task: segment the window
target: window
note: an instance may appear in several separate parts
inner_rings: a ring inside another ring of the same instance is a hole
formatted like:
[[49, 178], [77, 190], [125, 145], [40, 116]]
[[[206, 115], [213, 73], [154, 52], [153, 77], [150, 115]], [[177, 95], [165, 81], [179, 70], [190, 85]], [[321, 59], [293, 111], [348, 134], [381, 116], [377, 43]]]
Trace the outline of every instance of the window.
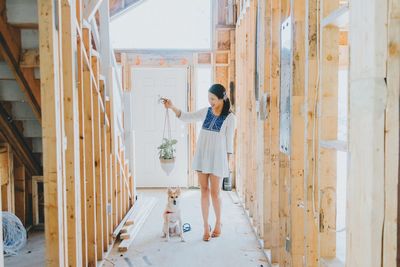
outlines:
[[211, 0], [147, 0], [142, 3], [129, 9], [125, 12], [112, 18], [110, 29], [111, 33], [111, 41], [114, 49], [121, 50], [139, 49], [190, 50], [211, 50], [211, 25], [212, 19], [211, 4]]

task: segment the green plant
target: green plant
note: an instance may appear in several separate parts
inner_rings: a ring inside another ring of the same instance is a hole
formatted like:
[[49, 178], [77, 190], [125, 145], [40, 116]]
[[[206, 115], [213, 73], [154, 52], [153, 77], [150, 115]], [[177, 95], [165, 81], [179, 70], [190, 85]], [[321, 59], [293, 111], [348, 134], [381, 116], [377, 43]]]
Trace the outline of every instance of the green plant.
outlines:
[[176, 151], [174, 146], [177, 142], [177, 140], [173, 139], [171, 139], [163, 138], [162, 143], [157, 149], [159, 149], [159, 157], [162, 159], [173, 159], [174, 157], [174, 152]]

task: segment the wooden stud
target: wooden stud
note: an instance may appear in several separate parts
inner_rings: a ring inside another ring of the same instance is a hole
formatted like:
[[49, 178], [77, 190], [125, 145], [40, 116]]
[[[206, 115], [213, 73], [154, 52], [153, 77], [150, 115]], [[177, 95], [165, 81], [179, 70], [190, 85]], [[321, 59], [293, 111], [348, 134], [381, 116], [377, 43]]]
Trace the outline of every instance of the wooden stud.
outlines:
[[[111, 151], [111, 121], [110, 122], [110, 126], [106, 128], [106, 149], [107, 165], [107, 169], [108, 185], [107, 183], [108, 191], [108, 205], [111, 205], [106, 209], [112, 209], [108, 211], [107, 216], [109, 219], [109, 226], [108, 231], [109, 241], [110, 245], [112, 241], [111, 234], [113, 232], [115, 217], [113, 214], [115, 212], [115, 208], [114, 189], [114, 185], [113, 181], [115, 176], [112, 174], [114, 173], [113, 168], [113, 159]], [[106, 101], [106, 113], [109, 117], [111, 119], [110, 105], [110, 101]], [[110, 90], [112, 90], [111, 87]]]
[[2, 145], [3, 150], [0, 154], [0, 163], [1, 161], [0, 170], [0, 175], [2, 176], [1, 181], [2, 201], [2, 205], [1, 210], [10, 212], [15, 213], [14, 198], [14, 167], [13, 154], [11, 150], [10, 145], [6, 144]]
[[80, 178], [79, 139], [79, 120], [78, 97], [78, 92], [75, 83], [75, 72], [74, 49], [77, 45], [75, 31], [75, 7], [70, 5], [70, 1], [62, 0], [62, 44], [63, 85], [64, 91], [64, 110], [65, 132], [67, 141], [67, 145], [65, 153], [65, 159], [66, 163], [65, 168], [67, 196], [67, 223], [68, 245], [68, 258], [71, 265], [80, 265], [82, 261], [82, 247], [81, 212], [80, 201], [81, 203]]
[[26, 213], [26, 200], [25, 202], [27, 192], [26, 191], [26, 170], [24, 166], [16, 161], [14, 156], [14, 161], [13, 159], [14, 165], [14, 188], [10, 188], [13, 192], [15, 190], [14, 196], [15, 194], [15, 214], [21, 221], [24, 226], [28, 225], [27, 224], [27, 218], [25, 217]]
[[271, 81], [270, 110], [271, 124], [270, 128], [271, 142], [271, 153], [270, 157], [271, 165], [271, 216], [272, 223], [271, 228], [272, 233], [271, 248], [271, 262], [274, 264], [279, 262], [280, 256], [280, 220], [279, 216], [280, 208], [279, 202], [280, 198], [280, 166], [279, 125], [280, 115], [279, 111], [280, 87], [280, 45], [281, 9], [280, 0], [272, 0], [271, 3], [271, 50]]
[[[385, 197], [389, 197], [385, 192], [385, 182], [392, 183], [385, 179], [385, 110], [387, 106], [387, 86], [386, 82], [387, 74], [388, 47], [394, 43], [388, 44], [387, 24], [388, 20], [388, 10], [387, 1], [368, 1], [352, 0], [350, 7], [349, 44], [351, 48], [350, 57], [349, 119], [350, 123], [349, 132], [349, 148], [350, 156], [349, 177], [347, 187], [346, 266], [363, 266], [368, 267], [384, 265], [382, 256], [387, 255], [382, 248], [384, 243]], [[396, 201], [396, 197], [387, 199], [389, 201]], [[388, 262], [385, 266], [395, 266], [392, 260], [393, 265]], [[398, 135], [389, 141], [398, 140]], [[390, 97], [394, 91], [391, 86]], [[398, 73], [396, 73], [396, 80], [398, 84]], [[393, 32], [389, 36], [392, 41]], [[398, 147], [392, 147], [397, 152]], [[394, 77], [391, 72], [390, 79]], [[365, 42], [367, 37], [370, 42]], [[367, 53], [370, 57], [364, 57]], [[399, 109], [392, 111], [397, 113]], [[398, 36], [398, 31], [394, 34]], [[393, 192], [389, 194], [393, 197]]]
[[292, 10], [293, 36], [292, 82], [292, 100], [291, 104], [292, 112], [291, 116], [290, 157], [290, 245], [291, 263], [294, 266], [301, 266], [303, 263], [303, 259], [305, 247], [304, 218], [305, 213], [304, 206], [304, 162], [305, 148], [304, 144], [305, 136], [305, 120], [306, 114], [304, 109], [305, 103], [305, 55], [305, 12], [306, 4], [305, 0], [295, 0], [291, 6]]
[[306, 36], [308, 45], [306, 45], [306, 75], [305, 79], [306, 99], [306, 127], [305, 170], [304, 174], [305, 184], [305, 203], [304, 201], [305, 215], [305, 266], [310, 267], [318, 266], [319, 261], [318, 246], [318, 233], [319, 227], [318, 222], [319, 218], [318, 213], [318, 187], [316, 173], [316, 158], [318, 137], [317, 131], [318, 127], [315, 127], [317, 118], [316, 109], [316, 100], [318, 72], [317, 57], [317, 25], [318, 21], [317, 12], [317, 0], [306, 0]]
[[[268, 114], [263, 127], [263, 135], [264, 133], [263, 142], [263, 173], [264, 177], [263, 184], [263, 209], [262, 213], [263, 227], [263, 234], [264, 248], [271, 250], [272, 244], [272, 188], [271, 165], [271, 137], [270, 126], [271, 128], [270, 102], [266, 102]], [[260, 72], [260, 78], [263, 77], [263, 92], [270, 100], [271, 92], [271, 69], [272, 56], [271, 45], [272, 41], [270, 37], [265, 39], [263, 35], [271, 37], [272, 35], [272, 30], [271, 26], [272, 22], [272, 0], [264, 1], [260, 14], [263, 15], [260, 22], [265, 26], [260, 28], [262, 33], [260, 38], [264, 38], [264, 45], [262, 47], [264, 56], [262, 64], [264, 65], [264, 72]]]
[[279, 218], [279, 266], [291, 266], [290, 251], [291, 248], [290, 243], [290, 238], [289, 234], [290, 230], [290, 223], [289, 194], [290, 187], [289, 166], [290, 162], [288, 156], [281, 152], [279, 155]]
[[65, 190], [64, 186], [65, 182], [63, 172], [63, 157], [64, 145], [62, 129], [60, 101], [62, 103], [61, 94], [61, 86], [59, 78], [60, 73], [58, 61], [59, 55], [59, 51], [58, 34], [55, 28], [55, 24], [61, 25], [60, 21], [56, 21], [55, 13], [60, 14], [60, 1], [47, 1], [41, 0], [38, 3], [39, 17], [39, 25], [40, 29], [39, 36], [40, 52], [42, 59], [40, 63], [41, 75], [41, 101], [42, 108], [43, 160], [44, 185], [45, 205], [45, 214], [46, 260], [46, 266], [68, 266], [68, 258], [65, 252], [67, 245], [67, 236], [65, 223], [66, 205], [63, 194]]
[[[328, 26], [321, 29], [321, 45], [320, 90], [319, 95], [320, 111], [318, 124], [319, 128], [318, 132], [319, 140], [337, 140], [338, 118], [338, 82], [339, 60], [339, 28], [334, 26]], [[317, 177], [318, 176], [320, 210], [319, 211], [320, 219], [319, 223], [320, 237], [320, 257], [331, 259], [336, 257], [336, 183], [337, 179], [336, 172], [336, 164], [337, 152], [333, 150], [323, 148], [319, 145]], [[324, 0], [322, 4], [322, 10], [321, 15], [325, 17], [340, 6], [337, 0]]]
[[[85, 157], [86, 179], [86, 201], [87, 223], [87, 248], [88, 254], [87, 259], [88, 265], [95, 265], [97, 261], [97, 240], [96, 235], [97, 231], [96, 208], [96, 182], [94, 150], [94, 110], [92, 81], [90, 67], [84, 64], [83, 69], [84, 115], [85, 145]], [[84, 28], [82, 31], [85, 48], [90, 47], [90, 29]]]
[[86, 153], [85, 122], [85, 106], [90, 103], [85, 103], [84, 94], [84, 86], [83, 73], [84, 69], [83, 56], [83, 42], [80, 40], [78, 40], [77, 45], [77, 65], [78, 71], [77, 80], [78, 98], [79, 120], [79, 143], [80, 165], [80, 177], [81, 177], [80, 181], [81, 203], [80, 202], [81, 210], [81, 216], [82, 246], [82, 265], [87, 267], [88, 252], [88, 248], [87, 235], [88, 231], [86, 201], [86, 185], [87, 181], [86, 170]]
[[[97, 91], [93, 90], [92, 92], [93, 114], [92, 118], [93, 120], [93, 139], [94, 148], [95, 186], [96, 207], [95, 211], [96, 215], [96, 229], [97, 251], [97, 260], [103, 260], [103, 215], [102, 182], [103, 178], [102, 176], [101, 147], [101, 131], [100, 114], [101, 116], [100, 107], [100, 96]], [[92, 55], [91, 59], [92, 71], [93, 69], [95, 83], [99, 84], [99, 64], [97, 55]]]
[[21, 59], [19, 63], [21, 68], [32, 68], [39, 67], [40, 65], [39, 50], [37, 49], [26, 49], [28, 50], [24, 50], [21, 54]]
[[[107, 127], [105, 119], [106, 119], [106, 112], [101, 112], [100, 120], [101, 142], [101, 159], [102, 165], [101, 163], [102, 169], [102, 197], [103, 231], [103, 250], [106, 251], [108, 250], [109, 240], [109, 217], [107, 212], [107, 208], [109, 201], [108, 187], [109, 183], [108, 181], [109, 177], [108, 172], [108, 166], [107, 143], [107, 139], [106, 135]], [[105, 98], [105, 85], [103, 80], [101, 80], [100, 85], [101, 95], [104, 100]]]
[[385, 119], [385, 210], [385, 215], [383, 239], [383, 257], [382, 266], [396, 266], [396, 255], [399, 250], [397, 239], [399, 235], [398, 218], [397, 212], [399, 204], [397, 200], [398, 195], [399, 155], [399, 96], [400, 82], [399, 78], [400, 68], [400, 1], [390, 0], [388, 3], [388, 39], [387, 48], [388, 52], [387, 71], [387, 101]]
[[39, 201], [38, 186], [38, 182], [43, 183], [43, 176], [32, 176], [32, 220], [33, 226], [39, 225], [40, 222], [39, 217]]

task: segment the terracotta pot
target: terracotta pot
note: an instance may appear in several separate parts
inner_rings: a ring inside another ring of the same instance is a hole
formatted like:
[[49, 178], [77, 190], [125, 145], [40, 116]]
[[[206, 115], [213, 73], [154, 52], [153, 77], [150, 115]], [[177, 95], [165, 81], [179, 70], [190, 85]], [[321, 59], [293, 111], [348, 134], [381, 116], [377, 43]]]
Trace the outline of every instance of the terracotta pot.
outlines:
[[174, 168], [175, 162], [175, 158], [171, 159], [166, 159], [160, 158], [160, 163], [161, 167], [166, 174], [169, 175], [172, 171]]

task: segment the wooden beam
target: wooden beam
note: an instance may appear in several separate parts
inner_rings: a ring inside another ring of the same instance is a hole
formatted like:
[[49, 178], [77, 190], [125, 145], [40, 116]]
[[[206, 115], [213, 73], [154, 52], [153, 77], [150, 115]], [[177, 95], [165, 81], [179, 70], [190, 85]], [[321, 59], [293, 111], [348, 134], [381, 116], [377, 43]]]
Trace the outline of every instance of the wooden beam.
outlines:
[[40, 66], [40, 62], [39, 49], [26, 49], [28, 50], [23, 50], [21, 54], [20, 67], [23, 68], [36, 68]]
[[319, 23], [317, 13], [318, 0], [307, 0], [306, 11], [306, 26], [305, 24], [307, 42], [306, 49], [306, 72], [305, 77], [306, 103], [306, 111], [305, 118], [306, 122], [305, 159], [305, 170], [304, 174], [305, 184], [304, 200], [305, 216], [305, 266], [312, 267], [319, 265], [319, 256], [318, 249], [319, 245], [318, 238], [318, 232], [319, 228], [318, 221], [318, 187], [316, 173], [316, 161], [318, 136], [316, 124], [317, 117], [317, 113], [316, 109], [317, 105], [316, 101], [318, 69], [317, 58], [318, 45], [317, 40], [317, 23]]
[[14, 153], [21, 159], [24, 165], [28, 168], [30, 173], [34, 175], [38, 175], [42, 173], [42, 168], [32, 153], [22, 134], [21, 133], [15, 123], [1, 103], [0, 106], [0, 131], [6, 141], [10, 144], [13, 149]]
[[64, 143], [63, 139], [61, 114], [62, 100], [61, 96], [62, 86], [59, 77], [62, 72], [59, 68], [59, 52], [58, 33], [55, 27], [56, 23], [61, 26], [60, 17], [54, 16], [61, 13], [60, 9], [61, 5], [60, 1], [53, 1], [39, 0], [38, 4], [39, 14], [39, 28], [41, 29], [39, 33], [40, 52], [42, 59], [40, 63], [41, 73], [41, 97], [43, 112], [43, 119], [42, 123], [43, 131], [43, 154], [44, 176], [45, 216], [46, 258], [46, 266], [68, 266], [68, 256], [66, 255], [67, 239], [65, 213], [66, 215], [65, 190], [65, 177], [63, 173]]
[[270, 110], [271, 124], [270, 128], [271, 142], [271, 153], [270, 157], [271, 165], [271, 211], [272, 221], [271, 230], [272, 234], [271, 247], [271, 262], [274, 264], [279, 263], [280, 255], [280, 206], [279, 208], [280, 184], [279, 174], [280, 172], [280, 160], [279, 156], [280, 152], [279, 138], [279, 125], [280, 115], [279, 111], [280, 87], [280, 41], [281, 37], [280, 33], [281, 23], [281, 0], [272, 0], [271, 3], [272, 14], [271, 25], [271, 85], [270, 106]]
[[14, 192], [15, 200], [15, 214], [21, 221], [24, 226], [27, 226], [26, 209], [26, 197], [27, 193], [26, 186], [26, 175], [27, 177], [25, 166], [17, 162], [14, 157], [13, 163], [14, 161], [14, 188], [10, 189], [16, 192]]
[[32, 110], [39, 122], [41, 122], [41, 104], [40, 87], [39, 83], [35, 81], [33, 73], [24, 71], [19, 64], [19, 60], [21, 53], [21, 46], [17, 41], [20, 33], [7, 24], [6, 18], [4, 17], [5, 11], [5, 1], [0, 2], [0, 13], [4, 15], [0, 17], [0, 52], [2, 56], [13, 73], [17, 82], [21, 89], [25, 94], [29, 104], [32, 108]]
[[83, 42], [80, 40], [78, 40], [77, 45], [77, 65], [78, 69], [77, 74], [78, 74], [77, 81], [78, 98], [79, 120], [79, 138], [80, 166], [81, 166], [80, 171], [81, 183], [80, 181], [81, 201], [81, 210], [82, 244], [82, 266], [87, 266], [87, 258], [88, 260], [87, 249], [88, 245], [87, 240], [87, 221], [86, 198], [86, 149], [85, 145], [86, 141], [85, 134], [85, 106], [89, 104], [84, 102], [84, 87], [83, 72], [84, 68], [83, 57]]
[[[96, 235], [97, 231], [96, 208], [96, 189], [94, 147], [94, 123], [93, 116], [94, 112], [93, 105], [93, 98], [94, 90], [92, 86], [91, 71], [90, 66], [83, 64], [83, 94], [84, 92], [83, 100], [84, 104], [85, 146], [85, 152], [86, 184], [86, 200], [87, 222], [87, 244], [88, 256], [87, 260], [89, 266], [95, 266], [97, 261], [97, 239]], [[84, 48], [90, 47], [90, 29], [84, 28], [82, 32], [83, 37]]]
[[39, 201], [38, 184], [39, 182], [43, 183], [43, 176], [32, 176], [32, 216], [33, 226], [39, 225]]
[[[339, 44], [339, 28], [335, 26], [320, 27], [321, 47], [320, 70], [320, 86], [318, 96], [319, 106], [318, 137], [319, 141], [324, 140], [336, 140], [338, 129], [338, 100]], [[331, 259], [336, 258], [336, 209], [337, 159], [337, 152], [333, 150], [321, 147], [319, 142], [318, 151], [318, 162], [317, 171], [319, 194], [319, 215], [320, 219], [319, 223], [320, 253], [320, 258]], [[325, 17], [330, 14], [340, 6], [338, 0], [323, 0], [321, 16]]]
[[12, 151], [8, 144], [4, 144], [1, 148], [5, 150], [0, 153], [0, 159], [1, 165], [0, 170], [0, 174], [2, 177], [1, 183], [2, 199], [3, 207], [2, 205], [1, 210], [10, 212], [15, 214], [15, 198], [14, 181], [15, 183], [14, 176], [14, 159]]
[[[102, 181], [104, 178], [102, 175], [102, 170], [101, 151], [102, 147], [101, 136], [101, 128], [100, 119], [101, 113], [99, 104], [101, 97], [97, 91], [93, 91], [93, 117], [92, 115], [93, 123], [94, 161], [95, 171], [95, 181], [96, 211], [96, 219], [97, 259], [99, 261], [103, 259], [103, 209], [103, 194]], [[96, 55], [91, 57], [92, 68], [96, 82], [99, 83], [99, 59]]]
[[[101, 136], [100, 140], [101, 146], [101, 173], [102, 179], [101, 183], [102, 189], [102, 206], [103, 230], [102, 228], [103, 234], [103, 251], [108, 251], [109, 243], [109, 238], [110, 236], [108, 231], [110, 218], [108, 215], [107, 209], [109, 201], [108, 196], [108, 187], [109, 183], [108, 166], [107, 143], [106, 133], [107, 129], [105, 118], [106, 118], [106, 113], [101, 111], [100, 116], [100, 131]], [[100, 89], [102, 98], [105, 99], [104, 97], [105, 91], [105, 87], [104, 80], [100, 80]]]
[[305, 117], [308, 115], [304, 112], [305, 100], [305, 59], [306, 29], [305, 20], [306, 0], [295, 0], [291, 6], [292, 10], [291, 9], [293, 28], [293, 37], [292, 78], [291, 123], [290, 132], [290, 222], [290, 252], [293, 266], [302, 266], [305, 248], [305, 236], [304, 229], [305, 213], [304, 204], [305, 200], [304, 183], [304, 174], [305, 148], [304, 144], [305, 140]]
[[81, 192], [80, 188], [81, 172], [80, 172], [79, 127], [78, 89], [76, 85], [76, 64], [74, 52], [77, 45], [75, 20], [75, 4], [70, 4], [70, 0], [62, 0], [62, 34], [61, 38], [62, 42], [62, 57], [64, 100], [64, 111], [65, 133], [67, 141], [67, 146], [65, 152], [65, 167], [67, 198], [67, 223], [68, 245], [68, 258], [71, 265], [79, 266], [82, 262], [82, 241], [81, 204]]
[[[113, 192], [114, 186], [114, 175], [113, 166], [112, 161], [113, 163], [113, 158], [111, 152], [111, 123], [110, 121], [110, 126], [106, 128], [106, 146], [107, 170], [107, 178], [108, 176], [107, 183], [108, 190], [107, 199], [108, 199], [107, 203], [108, 205], [106, 209], [107, 210], [108, 224], [109, 222], [107, 233], [108, 231], [109, 243], [109, 244], [112, 242], [113, 238], [111, 238], [111, 234], [114, 228], [114, 224], [115, 218], [113, 215], [113, 212], [115, 200]], [[106, 113], [107, 115], [111, 115], [110, 106], [110, 101], [105, 101], [106, 109]]]
[[[270, 101], [265, 104], [268, 106], [267, 111], [269, 113], [266, 118], [264, 125], [264, 152], [264, 160], [263, 164], [264, 169], [263, 174], [264, 174], [263, 197], [263, 231], [264, 249], [271, 249], [272, 245], [272, 191], [271, 162], [271, 117], [269, 112]], [[264, 57], [262, 64], [264, 65], [264, 73], [260, 72], [260, 78], [263, 74], [263, 84], [260, 88], [260, 92], [263, 87], [265, 96], [269, 98], [271, 95], [271, 72], [272, 52], [271, 48], [272, 42], [271, 38], [272, 34], [271, 22], [272, 22], [272, 0], [262, 1], [263, 6], [260, 13], [265, 15], [261, 19], [262, 26], [260, 30], [261, 34], [260, 38], [264, 38], [264, 45], [262, 46]]]
[[383, 259], [382, 266], [396, 266], [396, 257], [400, 247], [397, 243], [397, 238], [400, 232], [398, 225], [398, 218], [397, 211], [399, 207], [398, 197], [399, 171], [399, 101], [400, 79], [399, 80], [400, 67], [400, 1], [396, 0], [390, 0], [388, 3], [388, 38], [387, 49], [388, 53], [387, 68], [387, 101], [385, 116], [385, 206], [383, 242]]
[[[388, 93], [386, 83], [388, 51], [388, 37], [387, 33], [388, 13], [388, 1], [382, 1], [376, 0], [372, 1], [352, 0], [350, 7], [350, 27], [349, 44], [351, 48], [350, 55], [349, 122], [349, 150], [350, 154], [349, 177], [347, 187], [346, 238], [346, 265], [370, 267], [376, 266], [395, 266], [388, 262], [384, 265], [383, 259], [384, 247], [385, 197], [390, 197], [385, 192], [385, 174], [385, 117]], [[397, 201], [394, 199], [386, 199], [390, 201]], [[398, 72], [396, 78], [398, 83]], [[392, 111], [397, 113], [398, 109]], [[366, 38], [370, 41], [365, 42]]]

